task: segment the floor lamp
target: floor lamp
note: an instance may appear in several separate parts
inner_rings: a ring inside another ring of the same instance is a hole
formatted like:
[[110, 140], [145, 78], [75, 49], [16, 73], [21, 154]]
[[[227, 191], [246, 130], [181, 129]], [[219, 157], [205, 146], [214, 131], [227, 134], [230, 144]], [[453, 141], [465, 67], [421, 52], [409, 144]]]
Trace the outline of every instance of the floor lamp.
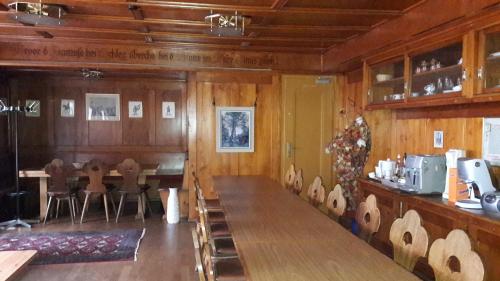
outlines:
[[16, 199], [16, 217], [12, 220], [0, 223], [0, 227], [4, 228], [19, 227], [24, 227], [29, 228], [32, 226], [25, 221], [22, 220], [20, 216], [20, 197], [22, 194], [19, 187], [19, 153], [18, 148], [19, 144], [18, 135], [18, 115], [21, 113], [32, 112], [37, 106], [39, 102], [34, 102], [27, 106], [20, 106], [19, 100], [17, 106], [8, 106], [0, 99], [0, 113], [5, 113], [10, 115], [12, 122], [12, 126], [11, 131], [14, 136], [15, 167], [15, 185], [16, 191], [14, 195]]

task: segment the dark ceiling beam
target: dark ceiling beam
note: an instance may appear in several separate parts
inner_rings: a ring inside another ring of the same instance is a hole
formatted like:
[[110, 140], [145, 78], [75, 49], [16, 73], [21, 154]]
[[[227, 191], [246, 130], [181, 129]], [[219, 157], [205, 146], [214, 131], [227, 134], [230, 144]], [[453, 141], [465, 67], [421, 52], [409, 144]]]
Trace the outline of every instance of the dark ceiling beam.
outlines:
[[128, 7], [128, 9], [132, 14], [135, 20], [144, 20], [144, 16], [141, 7], [138, 6], [133, 4], [129, 4]]
[[113, 34], [126, 35], [148, 35], [154, 37], [166, 37], [182, 39], [207, 39], [233, 41], [268, 41], [291, 42], [319, 42], [338, 43], [346, 41], [342, 38], [336, 38], [310, 37], [306, 38], [296, 37], [258, 37], [254, 38], [244, 37], [221, 37], [204, 34], [196, 34], [172, 32], [151, 32], [147, 33], [139, 32], [134, 30], [116, 29], [86, 28], [61, 26], [25, 26], [16, 24], [0, 23], [0, 28], [9, 28], [13, 30], [19, 30], [46, 31], [54, 33], [60, 32], [85, 33]]
[[1, 3], [0, 4], [0, 11], [7, 11], [10, 9], [8, 7]]
[[275, 0], [271, 6], [271, 9], [277, 10], [281, 9], [286, 5], [289, 0]]
[[50, 39], [54, 37], [53, 35], [46, 31], [43, 31], [37, 30], [36, 33], [45, 38]]
[[[201, 10], [210, 12], [211, 10], [221, 12], [233, 12], [236, 10], [241, 13], [252, 15], [281, 14], [305, 14], [310, 15], [315, 14], [338, 15], [380, 16], [399, 16], [403, 14], [403, 12], [399, 10], [365, 9], [349, 9], [327, 8], [285, 8], [278, 10], [271, 9], [271, 7], [238, 5], [229, 5], [198, 3], [174, 2], [169, 1], [147, 0], [139, 0], [138, 2], [134, 2], [134, 5], [145, 7], [157, 8], [174, 9]], [[51, 3], [72, 6], [95, 5], [102, 7], [107, 5], [117, 7], [124, 6], [128, 6], [129, 2], [102, 0], [51, 0]]]

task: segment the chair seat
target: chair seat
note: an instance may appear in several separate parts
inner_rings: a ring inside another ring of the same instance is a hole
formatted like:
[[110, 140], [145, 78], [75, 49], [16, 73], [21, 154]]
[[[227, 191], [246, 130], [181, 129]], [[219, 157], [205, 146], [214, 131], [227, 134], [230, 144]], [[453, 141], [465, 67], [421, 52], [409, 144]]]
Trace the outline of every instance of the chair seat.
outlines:
[[49, 191], [46, 193], [50, 196], [59, 197], [68, 197], [70, 195], [69, 191]]
[[230, 232], [227, 224], [225, 223], [211, 223], [209, 227], [210, 227], [211, 236], [214, 238], [221, 237], [225, 237], [230, 236]]
[[206, 206], [209, 207], [221, 207], [219, 199], [204, 199], [205, 201]]
[[215, 251], [217, 255], [224, 255], [228, 256], [229, 255], [234, 256], [232, 255], [237, 256], [237, 252], [234, 243], [234, 241], [230, 238], [226, 239], [215, 239], [214, 241]]
[[224, 212], [218, 211], [210, 211], [207, 213], [208, 221], [208, 222], [213, 223], [225, 223], [226, 221], [225, 215]]
[[238, 259], [229, 259], [225, 260], [221, 260], [216, 262], [214, 266], [216, 274], [215, 279], [222, 281], [245, 281], [246, 279], [244, 273], [243, 267]]

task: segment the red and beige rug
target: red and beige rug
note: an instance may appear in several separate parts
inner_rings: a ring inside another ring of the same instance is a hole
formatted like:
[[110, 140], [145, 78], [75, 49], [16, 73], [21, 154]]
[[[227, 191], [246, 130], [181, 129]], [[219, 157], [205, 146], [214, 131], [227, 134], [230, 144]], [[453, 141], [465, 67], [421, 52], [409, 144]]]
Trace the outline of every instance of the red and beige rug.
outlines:
[[49, 264], [114, 261], [136, 260], [140, 242], [144, 235], [146, 229], [133, 229], [131, 230], [117, 230], [98, 232], [97, 231], [87, 232], [80, 231], [76, 232], [33, 232], [11, 233], [0, 234], [0, 251], [27, 250], [37, 250], [38, 252], [31, 264]]

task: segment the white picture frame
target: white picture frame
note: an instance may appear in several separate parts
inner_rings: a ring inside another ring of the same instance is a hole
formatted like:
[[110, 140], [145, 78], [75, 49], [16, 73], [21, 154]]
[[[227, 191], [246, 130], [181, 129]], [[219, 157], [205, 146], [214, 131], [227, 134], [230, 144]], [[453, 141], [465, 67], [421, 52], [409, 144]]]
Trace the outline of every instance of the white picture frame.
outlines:
[[32, 111], [28, 112], [25, 112], [25, 116], [28, 117], [40, 117], [41, 113], [41, 107], [40, 100], [27, 99], [25, 102], [25, 106], [26, 108], [33, 105], [33, 107]]
[[434, 148], [443, 148], [444, 144], [444, 135], [443, 131], [434, 131]]
[[129, 101], [128, 104], [128, 117], [131, 118], [143, 118], [143, 106], [142, 101]]
[[73, 118], [75, 115], [75, 100], [71, 99], [61, 99], [61, 117]]
[[163, 103], [162, 101], [162, 118], [167, 119], [171, 119], [175, 118], [175, 102], [164, 101]]
[[483, 132], [482, 154], [482, 158], [486, 160], [493, 166], [500, 166], [500, 118], [483, 118]]
[[120, 121], [120, 95], [118, 94], [91, 93], [86, 93], [86, 119], [89, 121]]
[[254, 119], [255, 107], [216, 107], [216, 152], [221, 153], [250, 153], [254, 152]]

